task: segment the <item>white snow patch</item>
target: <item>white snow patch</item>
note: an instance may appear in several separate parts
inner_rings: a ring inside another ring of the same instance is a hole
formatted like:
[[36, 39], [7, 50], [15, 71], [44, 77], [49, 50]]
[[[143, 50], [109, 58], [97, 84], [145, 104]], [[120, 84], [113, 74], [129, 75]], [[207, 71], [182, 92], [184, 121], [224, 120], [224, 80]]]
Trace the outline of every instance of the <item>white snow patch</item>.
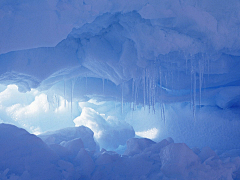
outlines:
[[135, 132], [135, 134], [141, 137], [147, 138], [150, 139], [155, 139], [156, 138], [159, 131], [157, 128], [153, 128], [151, 129], [147, 129], [149, 130], [139, 132]]

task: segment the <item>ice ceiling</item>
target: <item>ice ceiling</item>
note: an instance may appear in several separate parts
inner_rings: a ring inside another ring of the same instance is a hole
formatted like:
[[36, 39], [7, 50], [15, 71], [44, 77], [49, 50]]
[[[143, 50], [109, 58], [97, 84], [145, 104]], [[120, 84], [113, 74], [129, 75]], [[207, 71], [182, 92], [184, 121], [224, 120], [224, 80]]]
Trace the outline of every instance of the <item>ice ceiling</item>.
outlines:
[[[221, 149], [239, 148], [240, 126], [239, 116], [240, 96], [240, 2], [236, 0], [225, 1], [189, 0], [146, 0], [120, 1], [62, 0], [38, 1], [34, 0], [16, 1], [0, 1], [0, 81], [2, 85], [0, 115], [1, 120], [20, 125], [34, 133], [67, 126], [82, 125], [89, 127], [93, 130], [98, 141], [103, 147], [116, 148], [119, 144], [123, 145], [128, 137], [134, 136], [134, 130], [137, 135], [157, 140], [170, 136], [177, 141], [185, 142], [192, 146], [208, 146]], [[107, 135], [112, 135], [118, 140], [110, 145], [105, 143]]]

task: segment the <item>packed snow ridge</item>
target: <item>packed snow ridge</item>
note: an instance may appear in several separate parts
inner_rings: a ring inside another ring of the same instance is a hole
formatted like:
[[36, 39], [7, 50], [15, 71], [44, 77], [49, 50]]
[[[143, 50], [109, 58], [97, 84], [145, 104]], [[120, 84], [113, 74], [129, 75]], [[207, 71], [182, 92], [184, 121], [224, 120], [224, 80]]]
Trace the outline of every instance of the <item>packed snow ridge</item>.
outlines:
[[83, 126], [75, 128], [67, 128], [42, 134], [38, 137], [29, 133], [23, 129], [17, 128], [16, 126], [5, 124], [0, 124], [0, 133], [1, 137], [0, 142], [1, 147], [0, 160], [1, 169], [0, 170], [0, 178], [4, 180], [7, 179], [26, 180], [30, 179], [34, 180], [47, 179], [64, 179], [68, 180], [83, 179], [119, 179], [128, 180], [138, 179], [187, 180], [194, 179], [198, 180], [207, 179], [224, 179], [228, 180], [240, 178], [240, 151], [229, 151], [219, 155], [208, 147], [203, 148], [200, 150], [196, 148], [191, 150], [185, 143], [176, 143], [170, 138], [165, 139], [157, 143], [147, 138], [132, 138], [127, 141], [127, 150], [121, 155], [113, 151], [99, 150], [93, 138], [93, 132], [89, 129]]

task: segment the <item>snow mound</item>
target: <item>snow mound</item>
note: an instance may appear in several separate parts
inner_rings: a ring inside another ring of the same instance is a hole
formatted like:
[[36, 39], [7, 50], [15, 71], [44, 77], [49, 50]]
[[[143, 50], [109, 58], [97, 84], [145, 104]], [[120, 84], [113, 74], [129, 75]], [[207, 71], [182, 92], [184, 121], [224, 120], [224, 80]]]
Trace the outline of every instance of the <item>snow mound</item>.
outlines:
[[198, 156], [185, 144], [182, 144], [178, 143], [174, 144], [172, 143], [162, 149], [161, 148], [160, 157], [162, 164], [161, 171], [163, 172], [165, 176], [171, 178], [175, 178], [179, 177], [182, 179], [186, 178], [188, 175], [190, 168], [197, 165], [198, 164], [200, 160]]
[[26, 179], [32, 179], [36, 180], [41, 179], [62, 179], [63, 177], [60, 170], [59, 171], [57, 163], [59, 159], [57, 155], [39, 138], [34, 135], [30, 134], [23, 129], [18, 128], [12, 125], [6, 124], [0, 124], [0, 169], [0, 176], [2, 180], [3, 176], [9, 177], [11, 180], [11, 177]]
[[155, 145], [155, 142], [149, 139], [145, 138], [132, 138], [127, 141], [127, 148], [125, 152], [124, 151], [124, 155], [132, 156], [136, 154], [138, 154], [144, 150], [145, 149], [153, 145], [154, 143]]
[[[219, 156], [210, 148], [206, 147], [196, 154], [184, 143], [174, 143], [172, 138], [164, 139], [158, 143], [146, 138], [133, 138], [127, 141], [128, 146], [124, 156], [112, 151], [107, 151], [103, 149], [100, 151], [90, 151], [84, 148], [84, 144], [80, 137], [67, 141], [62, 141], [61, 145], [52, 143], [48, 145], [44, 143], [41, 139], [34, 135], [30, 134], [24, 130], [8, 124], [0, 124], [0, 144], [2, 148], [0, 150], [0, 179], [32, 180], [49, 179], [64, 179], [68, 180], [83, 179], [122, 179], [126, 180], [139, 179], [151, 179], [155, 180], [160, 179], [166, 180], [168, 179], [189, 180], [194, 179], [198, 180], [207, 179], [224, 179], [228, 180], [239, 179], [240, 165], [240, 158], [237, 150], [230, 152], [225, 152]], [[70, 130], [69, 129], [65, 129], [65, 133]], [[77, 129], [70, 129], [71, 132]], [[63, 132], [62, 129], [56, 132]], [[53, 131], [48, 133], [53, 135]]]
[[50, 144], [59, 144], [63, 142], [63, 141], [66, 143], [70, 142], [72, 140], [76, 139], [81, 138], [81, 142], [82, 141], [85, 148], [94, 151], [98, 149], [98, 148], [93, 138], [93, 132], [88, 127], [80, 126], [78, 127], [70, 127], [54, 131], [45, 132], [45, 133], [38, 135], [45, 143]]
[[115, 117], [110, 116], [106, 118], [104, 114], [100, 114], [93, 109], [88, 107], [84, 107], [80, 116], [73, 120], [77, 127], [78, 126], [85, 126], [91, 129], [94, 133], [94, 137], [95, 139], [99, 144], [101, 148], [112, 149], [117, 149], [119, 145], [125, 145], [126, 141], [130, 138], [134, 137], [135, 133], [132, 127], [127, 123], [119, 120]]
[[76, 138], [78, 139], [74, 139], [67, 142], [64, 141], [59, 144], [61, 145], [70, 151], [72, 154], [77, 155], [80, 150], [80, 149], [84, 148], [83, 142], [82, 142], [81, 138]]

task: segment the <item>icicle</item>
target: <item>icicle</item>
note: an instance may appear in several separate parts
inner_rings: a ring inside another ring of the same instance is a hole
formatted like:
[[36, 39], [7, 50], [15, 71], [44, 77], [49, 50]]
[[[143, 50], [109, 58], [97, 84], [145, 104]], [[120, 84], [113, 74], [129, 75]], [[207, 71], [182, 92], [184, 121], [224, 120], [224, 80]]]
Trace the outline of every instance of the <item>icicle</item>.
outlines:
[[123, 93], [124, 87], [124, 83], [122, 83], [122, 95], [121, 100], [122, 98], [121, 103], [121, 112], [123, 115]]
[[161, 105], [161, 119], [163, 120], [164, 124], [166, 123], [165, 116], [165, 108], [163, 102]]
[[143, 100], [144, 102], [143, 101], [144, 110], [145, 110], [146, 96], [146, 73], [144, 70], [143, 81]]
[[72, 119], [72, 107], [73, 93], [73, 84], [71, 80], [71, 105], [70, 103], [71, 109], [71, 121]]
[[190, 81], [191, 85], [190, 96], [190, 107], [192, 110], [193, 98], [193, 70], [192, 59], [191, 61], [191, 71], [190, 75], [191, 77]]
[[149, 77], [148, 84], [149, 82], [148, 87], [148, 102], [149, 108], [149, 112], [150, 114], [151, 102], [151, 80]]
[[72, 80], [71, 81], [71, 120], [73, 120], [73, 113], [72, 115], [73, 111], [73, 95], [75, 83], [76, 79]]
[[155, 95], [156, 96], [155, 92], [156, 86], [155, 80], [154, 79], [153, 86], [153, 96], [152, 105], [154, 115], [155, 113], [155, 97], [156, 99]]
[[147, 70], [146, 71], [146, 100], [149, 101], [149, 78]]
[[166, 89], [168, 85], [167, 79], [167, 76], [165, 72], [165, 77]]
[[64, 78], [64, 108], [66, 108], [66, 82]]
[[173, 63], [171, 61], [171, 68], [169, 69], [171, 69], [170, 73], [170, 77], [171, 89], [173, 89], [173, 70], [172, 72], [173, 67]]
[[194, 120], [195, 120], [196, 110], [196, 71], [192, 61], [192, 57], [191, 60], [191, 104], [190, 102], [193, 113]]
[[210, 57], [206, 58], [208, 59], [208, 80], [209, 82], [209, 78], [210, 68], [210, 61], [209, 63]]
[[164, 121], [164, 125], [165, 124], [165, 120], [164, 107], [163, 100], [162, 85], [162, 74], [161, 67], [159, 67], [159, 71], [160, 83], [160, 105], [161, 113], [161, 117]]
[[134, 82], [134, 79], [132, 79], [132, 109], [134, 112], [134, 104], [133, 100], [135, 96]]
[[135, 103], [135, 110], [136, 108], [137, 101], [138, 95], [138, 88], [135, 82], [135, 100], [134, 105]]
[[191, 85], [190, 98], [191, 96], [190, 106], [191, 110], [193, 108], [194, 100], [194, 92], [193, 94], [194, 88], [194, 84], [193, 86], [194, 82], [193, 83], [194, 79], [194, 76], [193, 78], [194, 74], [194, 69], [192, 60], [192, 56], [190, 56], [191, 58], [190, 57], [191, 67], [191, 74], [190, 72], [191, 78]]
[[194, 121], [196, 117], [196, 73], [194, 70], [193, 79], [194, 83], [193, 81], [194, 84], [193, 85], [193, 111]]
[[201, 101], [202, 87], [203, 73], [201, 62], [201, 58], [199, 61], [199, 105], [201, 109]]

